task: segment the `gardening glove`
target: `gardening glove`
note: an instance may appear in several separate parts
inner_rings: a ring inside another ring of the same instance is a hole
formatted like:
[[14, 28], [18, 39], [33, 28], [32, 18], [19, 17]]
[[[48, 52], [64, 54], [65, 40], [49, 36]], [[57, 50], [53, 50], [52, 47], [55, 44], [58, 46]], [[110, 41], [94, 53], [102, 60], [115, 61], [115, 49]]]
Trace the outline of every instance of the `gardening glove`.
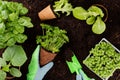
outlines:
[[83, 80], [82, 76], [80, 75], [82, 74], [77, 74], [76, 76], [76, 80]]
[[53, 64], [53, 62], [51, 62], [42, 67], [39, 66], [39, 57], [40, 45], [38, 45], [34, 52], [33, 51], [32, 58], [28, 67], [28, 69], [27, 80], [42, 80], [45, 74], [52, 68]]
[[42, 80], [48, 71], [52, 68], [53, 64], [53, 62], [51, 62], [42, 67], [39, 67], [38, 69], [35, 77], [34, 80]]
[[81, 73], [79, 74], [77, 74], [76, 78], [76, 80], [81, 80], [81, 79], [77, 79], [78, 78], [81, 76], [82, 77], [82, 80], [94, 80], [94, 79], [89, 78], [84, 72], [81, 68], [79, 72]]

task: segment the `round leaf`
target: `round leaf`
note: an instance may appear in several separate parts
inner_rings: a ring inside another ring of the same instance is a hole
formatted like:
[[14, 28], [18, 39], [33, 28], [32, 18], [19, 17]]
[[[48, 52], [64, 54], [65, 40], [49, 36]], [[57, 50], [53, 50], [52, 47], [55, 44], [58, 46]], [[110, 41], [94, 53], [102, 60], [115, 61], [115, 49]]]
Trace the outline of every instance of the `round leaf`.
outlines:
[[93, 16], [89, 17], [86, 21], [86, 22], [88, 25], [92, 25], [95, 21], [95, 17]]
[[1, 58], [0, 59], [0, 67], [3, 66], [7, 65], [6, 64], [5, 60]]
[[[0, 70], [0, 80], [5, 80], [6, 76], [7, 75], [4, 71]], [[1, 76], [2, 76], [2, 77], [1, 78]]]
[[21, 77], [22, 74], [19, 69], [15, 68], [11, 68], [10, 70], [10, 74], [13, 76], [17, 77]]
[[80, 7], [77, 7], [73, 9], [73, 16], [78, 19], [81, 20], [86, 20], [88, 18], [89, 14], [88, 13], [84, 8]]
[[101, 34], [105, 31], [106, 27], [105, 23], [102, 21], [101, 17], [97, 17], [97, 19], [93, 25], [92, 27], [92, 31], [97, 34]]
[[25, 62], [27, 59], [26, 53], [25, 53], [24, 49], [20, 46], [14, 45], [13, 47], [14, 55], [11, 60], [11, 64], [14, 66], [22, 66]]
[[[102, 16], [103, 18], [104, 14], [101, 8], [100, 8], [96, 6], [91, 6], [88, 10], [90, 12], [94, 12], [90, 15], [98, 16], [99, 14], [101, 18]], [[93, 13], [94, 13], [94, 14], [93, 15]]]

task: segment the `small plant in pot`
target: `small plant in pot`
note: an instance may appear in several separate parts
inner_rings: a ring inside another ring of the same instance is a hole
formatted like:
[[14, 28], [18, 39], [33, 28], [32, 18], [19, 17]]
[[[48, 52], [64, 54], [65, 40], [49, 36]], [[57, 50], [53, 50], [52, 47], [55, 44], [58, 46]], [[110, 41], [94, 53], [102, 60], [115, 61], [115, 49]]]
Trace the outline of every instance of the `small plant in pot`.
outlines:
[[41, 24], [42, 29], [43, 31], [43, 35], [37, 36], [37, 40], [36, 38], [37, 44], [40, 44], [41, 45], [40, 56], [40, 65], [44, 65], [53, 60], [58, 53], [59, 53], [61, 48], [65, 43], [69, 42], [69, 39], [67, 35], [66, 36], [67, 32], [64, 30], [63, 30], [56, 26], [52, 26], [47, 24]]
[[13, 79], [15, 77], [19, 77], [23, 74], [20, 72], [20, 67], [24, 64], [27, 59], [27, 57], [23, 48], [22, 47], [22, 46], [15, 45], [13, 46], [7, 47], [3, 53], [1, 58], [0, 56], [0, 76], [3, 76], [1, 77], [0, 78], [0, 80], [4, 80]]
[[54, 19], [58, 17], [60, 17], [61, 13], [63, 14], [66, 13], [66, 16], [70, 15], [71, 11], [73, 10], [72, 5], [67, 1], [69, 0], [58, 0], [60, 1], [55, 1], [53, 5], [49, 5], [38, 13], [39, 18], [43, 21], [44, 20]]

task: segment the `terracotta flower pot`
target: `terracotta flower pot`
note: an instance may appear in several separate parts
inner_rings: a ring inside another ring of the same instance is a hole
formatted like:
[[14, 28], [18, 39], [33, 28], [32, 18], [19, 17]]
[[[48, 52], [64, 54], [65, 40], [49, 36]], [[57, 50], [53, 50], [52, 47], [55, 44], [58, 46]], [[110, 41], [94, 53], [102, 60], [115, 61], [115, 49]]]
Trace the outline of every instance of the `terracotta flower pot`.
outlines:
[[51, 8], [51, 5], [48, 5], [48, 6], [39, 12], [38, 15], [41, 21], [53, 19], [57, 18], [56, 17], [56, 16]]
[[50, 62], [55, 58], [57, 54], [56, 53], [52, 53], [45, 50], [46, 49], [41, 48], [40, 53], [40, 65], [42, 66]]

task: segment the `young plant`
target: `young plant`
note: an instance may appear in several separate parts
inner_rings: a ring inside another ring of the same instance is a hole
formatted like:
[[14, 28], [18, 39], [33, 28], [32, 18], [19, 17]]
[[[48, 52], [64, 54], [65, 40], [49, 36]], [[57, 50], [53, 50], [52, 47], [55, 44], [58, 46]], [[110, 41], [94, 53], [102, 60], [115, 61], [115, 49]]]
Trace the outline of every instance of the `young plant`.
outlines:
[[7, 47], [3, 53], [1, 58], [0, 56], [0, 76], [3, 76], [1, 77], [0, 78], [0, 80], [5, 80], [8, 76], [8, 74], [14, 77], [19, 77], [23, 74], [20, 72], [20, 67], [24, 64], [27, 59], [27, 57], [25, 53], [23, 48], [20, 46], [15, 45], [13, 46]]
[[56, 26], [52, 26], [47, 24], [41, 24], [41, 26], [43, 30], [43, 35], [39, 36], [37, 36], [37, 41], [36, 39], [37, 43], [38, 44], [39, 44], [45, 49], [52, 52], [52, 53], [56, 53], [60, 51], [60, 49], [65, 43], [69, 42], [69, 39], [67, 35], [66, 36], [67, 32], [65, 30], [59, 29], [60, 28]]
[[100, 43], [95, 45], [95, 48], [92, 48], [90, 51], [90, 52], [89, 56], [82, 62], [95, 73], [102, 79], [106, 79], [105, 80], [109, 78], [113, 73], [116, 69], [120, 69], [120, 51], [111, 44], [105, 39], [103, 39]]
[[81, 20], [86, 20], [86, 22], [88, 25], [92, 25], [92, 31], [96, 34], [101, 34], [105, 31], [106, 27], [106, 25], [102, 19], [104, 17], [104, 13], [103, 13], [102, 9], [96, 6], [92, 6], [87, 10], [86, 10], [82, 7], [75, 7], [73, 10], [73, 16], [78, 19]]
[[59, 12], [62, 12], [62, 14], [66, 13], [66, 16], [70, 15], [71, 11], [73, 10], [72, 5], [67, 1], [69, 0], [58, 0], [60, 1], [55, 1], [53, 6], [53, 10], [58, 16], [59, 18], [60, 16]]
[[27, 38], [28, 37], [24, 34], [25, 28], [25, 27], [29, 28], [33, 27], [33, 23], [32, 25], [31, 20], [29, 17], [25, 16], [27, 14], [28, 10], [28, 9], [23, 6], [23, 4], [15, 2], [11, 2], [5, 1], [0, 0], [0, 50], [1, 48], [5, 48], [5, 47], [14, 45], [16, 43], [23, 43]]
[[39, 18], [43, 21], [44, 20], [48, 20], [56, 18], [61, 16], [61, 14], [66, 14], [66, 16], [70, 15], [70, 14], [73, 9], [71, 3], [68, 2], [68, 0], [57, 0], [59, 1], [55, 1], [53, 5], [49, 5], [41, 11], [38, 13]]

